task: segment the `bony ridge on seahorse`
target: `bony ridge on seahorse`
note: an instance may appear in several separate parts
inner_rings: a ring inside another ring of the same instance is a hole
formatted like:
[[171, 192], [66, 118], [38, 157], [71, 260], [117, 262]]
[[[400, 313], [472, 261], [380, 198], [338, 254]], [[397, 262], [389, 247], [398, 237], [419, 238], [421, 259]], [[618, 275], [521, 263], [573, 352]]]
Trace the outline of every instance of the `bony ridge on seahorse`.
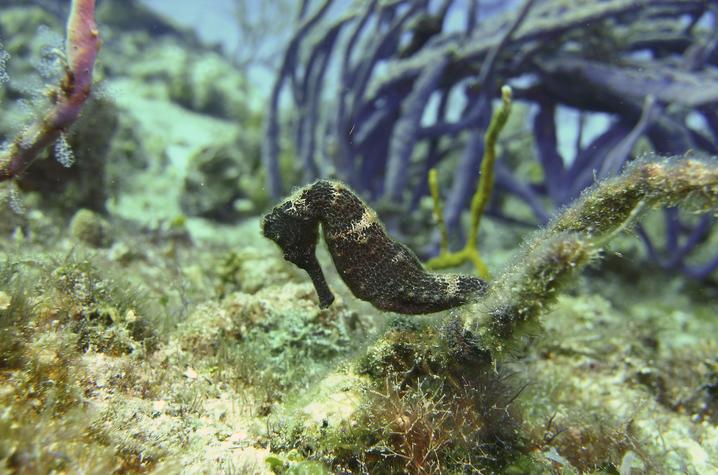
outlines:
[[320, 223], [331, 256], [340, 276], [355, 296], [372, 304], [379, 309], [408, 314], [422, 314], [440, 311], [473, 301], [485, 293], [487, 285], [483, 280], [467, 275], [429, 273], [410, 249], [389, 237], [374, 211], [341, 182], [321, 180], [301, 188], [274, 208], [263, 219], [261, 225], [264, 236], [276, 242], [282, 250], [286, 259], [306, 271], [310, 277], [318, 294], [320, 307], [327, 308], [335, 298], [327, 284], [315, 253]]

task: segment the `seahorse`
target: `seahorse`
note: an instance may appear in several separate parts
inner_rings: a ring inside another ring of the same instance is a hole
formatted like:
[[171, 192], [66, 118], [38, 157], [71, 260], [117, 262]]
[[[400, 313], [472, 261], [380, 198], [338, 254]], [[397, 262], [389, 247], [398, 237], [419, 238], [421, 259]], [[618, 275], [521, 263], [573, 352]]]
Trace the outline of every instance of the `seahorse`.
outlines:
[[318, 294], [320, 307], [325, 308], [331, 305], [334, 299], [315, 254], [320, 225], [330, 254], [340, 276], [354, 295], [381, 310], [407, 314], [424, 314], [444, 310], [470, 302], [486, 292], [487, 284], [481, 279], [467, 275], [429, 273], [410, 249], [390, 237], [375, 212], [343, 183], [335, 181], [319, 180], [298, 190], [276, 206], [262, 219], [261, 226], [263, 235], [278, 244], [286, 259], [307, 272]]

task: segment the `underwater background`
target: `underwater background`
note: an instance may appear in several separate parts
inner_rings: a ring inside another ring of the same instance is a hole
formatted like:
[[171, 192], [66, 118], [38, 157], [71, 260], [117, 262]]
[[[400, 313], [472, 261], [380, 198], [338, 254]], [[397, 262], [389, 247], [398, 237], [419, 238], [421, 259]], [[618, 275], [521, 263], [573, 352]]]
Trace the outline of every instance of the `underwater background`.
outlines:
[[714, 0], [251, 0], [1, 0], [0, 10], [0, 474], [574, 474], [718, 474], [718, 3]]

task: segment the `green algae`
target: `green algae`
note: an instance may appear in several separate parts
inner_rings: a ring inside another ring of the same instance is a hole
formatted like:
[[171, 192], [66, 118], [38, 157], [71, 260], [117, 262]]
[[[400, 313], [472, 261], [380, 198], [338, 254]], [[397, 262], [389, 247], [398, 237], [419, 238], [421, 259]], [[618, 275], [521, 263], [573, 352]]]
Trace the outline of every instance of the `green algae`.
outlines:
[[[165, 244], [143, 244], [142, 258], [106, 265], [109, 248], [66, 259], [7, 259], [3, 269], [3, 312], [5, 353], [1, 392], [8, 408], [6, 458], [42, 468], [64, 466], [51, 453], [68, 433], [68, 456], [76, 468], [99, 456], [108, 470], [167, 473], [200, 472], [207, 466], [244, 473], [289, 473], [293, 470], [355, 470], [421, 473], [420, 466], [455, 474], [470, 467], [492, 473], [615, 473], [627, 460], [634, 473], [680, 470], [709, 473], [715, 430], [715, 399], [708, 388], [715, 377], [712, 305], [684, 283], [648, 275], [628, 283], [609, 275], [583, 277], [569, 296], [560, 297], [541, 327], [524, 333], [513, 346], [512, 357], [493, 371], [476, 341], [461, 331], [461, 319], [455, 312], [439, 317], [381, 317], [342, 291], [336, 276], [330, 277], [343, 303], [329, 310], [319, 311], [310, 283], [298, 283], [296, 273], [255, 234], [256, 224], [238, 239], [248, 245], [219, 275], [214, 265], [230, 252], [220, 248], [202, 251], [207, 264], [193, 270], [208, 282], [188, 295], [215, 296], [192, 303], [172, 321], [118, 278], [117, 272], [149, 273], [159, 258], [184, 260], [183, 246], [177, 247], [175, 256], [161, 252]], [[129, 309], [145, 322], [144, 330], [133, 329]], [[158, 289], [172, 301], [172, 287]], [[115, 238], [128, 244], [132, 238], [119, 233]], [[51, 294], [37, 296], [38, 283]]]

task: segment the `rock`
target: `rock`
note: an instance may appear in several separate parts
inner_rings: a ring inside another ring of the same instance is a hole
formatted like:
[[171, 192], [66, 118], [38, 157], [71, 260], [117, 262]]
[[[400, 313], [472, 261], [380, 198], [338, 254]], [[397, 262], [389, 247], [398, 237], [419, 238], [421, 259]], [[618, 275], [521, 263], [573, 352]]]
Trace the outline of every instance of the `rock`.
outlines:
[[107, 247], [112, 243], [111, 230], [110, 224], [100, 215], [88, 209], [83, 209], [77, 210], [70, 223], [70, 234], [73, 239], [98, 248]]

